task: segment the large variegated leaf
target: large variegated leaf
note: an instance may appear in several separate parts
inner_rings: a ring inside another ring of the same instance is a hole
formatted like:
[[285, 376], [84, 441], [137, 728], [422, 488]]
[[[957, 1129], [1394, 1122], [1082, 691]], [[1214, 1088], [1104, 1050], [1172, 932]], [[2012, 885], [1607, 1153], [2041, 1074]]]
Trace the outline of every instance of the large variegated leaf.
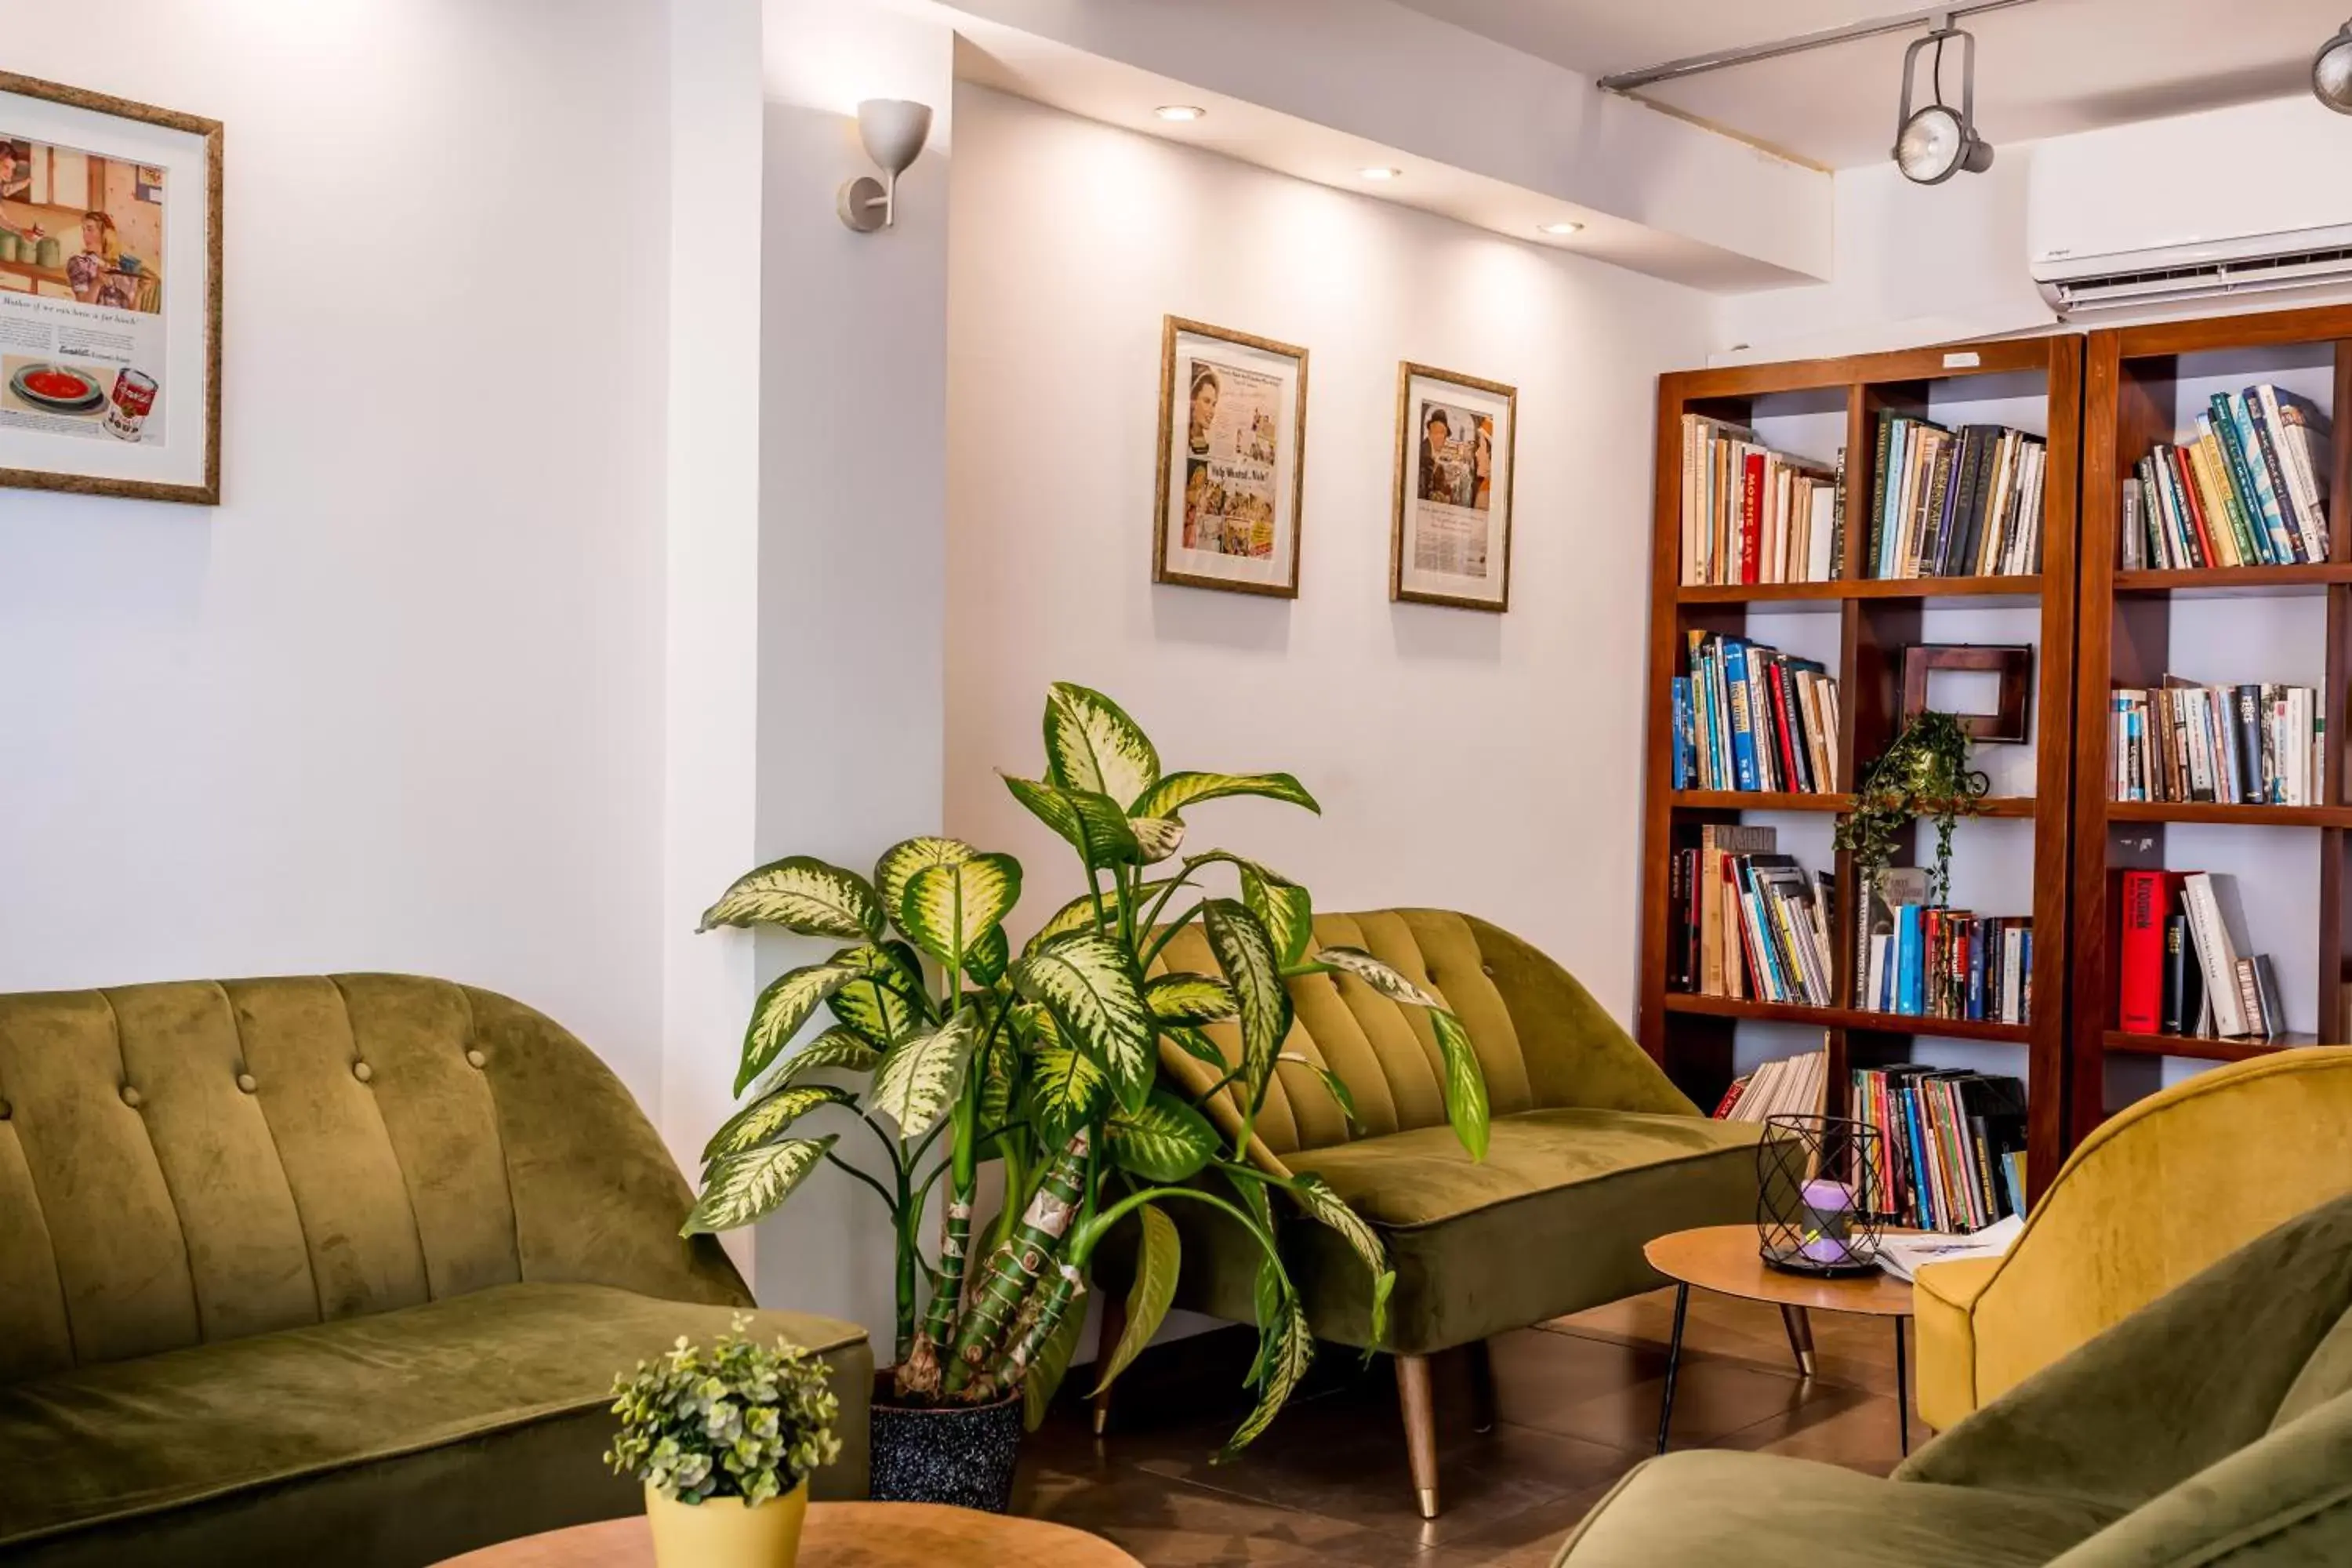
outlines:
[[991, 928], [963, 954], [966, 977], [978, 985], [992, 987], [1006, 973], [1011, 956], [1009, 941], [1001, 924]]
[[1236, 859], [1244, 903], [1266, 929], [1281, 965], [1286, 968], [1301, 963], [1313, 938], [1312, 903], [1308, 889], [1259, 865]]
[[1154, 1088], [1140, 1110], [1117, 1112], [1108, 1121], [1108, 1153], [1114, 1163], [1150, 1182], [1171, 1184], [1189, 1180], [1206, 1165], [1219, 1148], [1218, 1135], [1203, 1115], [1164, 1089]]
[[1139, 1110], [1149, 1094], [1153, 1074], [1154, 1026], [1142, 998], [1131, 955], [1118, 942], [1106, 935], [1084, 933], [1067, 937], [1023, 959], [1010, 973], [1019, 994], [1044, 1005], [1056, 1019], [1062, 1037], [1092, 1056], [1106, 1071], [1119, 1103], [1129, 1110]]
[[1128, 1298], [1125, 1328], [1115, 1347], [1098, 1355], [1099, 1376], [1093, 1394], [1099, 1395], [1128, 1368], [1159, 1331], [1174, 1296], [1181, 1268], [1181, 1244], [1175, 1224], [1156, 1206], [1146, 1203], [1134, 1211], [1140, 1228], [1133, 1279]]
[[1157, 863], [1174, 855], [1184, 841], [1185, 826], [1181, 821], [1171, 818], [1130, 817], [1127, 823], [1137, 843], [1139, 859], [1145, 864]]
[[757, 999], [747, 1032], [734, 1090], [738, 1095], [767, 1068], [820, 1005], [858, 976], [856, 971], [847, 964], [829, 963], [807, 966], [786, 973], [770, 984]]
[[1431, 1009], [1443, 1008], [1444, 1003], [1389, 965], [1363, 950], [1343, 946], [1327, 946], [1318, 949], [1314, 956], [1317, 962], [1362, 980], [1381, 996], [1397, 1003]]
[[1073, 1298], [1036, 1357], [1030, 1363], [1022, 1383], [1025, 1427], [1032, 1432], [1039, 1427], [1050, 1410], [1051, 1402], [1065, 1379], [1087, 1316], [1082, 1296]]
[[1032, 1103], [1049, 1145], [1066, 1142], [1070, 1133], [1095, 1118], [1109, 1094], [1109, 1081], [1105, 1070], [1087, 1055], [1052, 1034], [1042, 1036], [1030, 1055], [1029, 1078]]
[[1263, 1331], [1260, 1364], [1263, 1371], [1259, 1403], [1224, 1447], [1220, 1458], [1229, 1459], [1265, 1432], [1303, 1378], [1313, 1357], [1314, 1342], [1304, 1311], [1294, 1299], [1285, 1299], [1274, 1325]]
[[1159, 781], [1161, 764], [1152, 743], [1130, 717], [1106, 695], [1071, 683], [1056, 682], [1050, 689], [1044, 724], [1049, 779], [1066, 789], [1103, 795], [1116, 801], [1123, 813]]
[[1490, 1120], [1489, 1102], [1482, 1071], [1465, 1026], [1450, 1012], [1435, 1006], [1428, 1014], [1440, 1047], [1444, 1068], [1444, 1095], [1449, 1121], [1464, 1148], [1476, 1160], [1483, 1160], [1487, 1149]]
[[1163, 1026], [1161, 1033], [1187, 1054], [1210, 1068], [1222, 1077], [1231, 1065], [1217, 1046], [1197, 1028], [1186, 1026]]
[[927, 866], [910, 875], [896, 913], [900, 929], [919, 947], [943, 964], [959, 963], [1017, 902], [1021, 887], [1021, 867], [1012, 857], [1001, 854], [978, 854], [961, 860]]
[[1132, 816], [1162, 817], [1177, 816], [1189, 805], [1217, 798], [1242, 795], [1266, 797], [1297, 805], [1319, 814], [1319, 805], [1294, 776], [1282, 773], [1241, 775], [1197, 772], [1181, 772], [1165, 776], [1131, 805]]
[[1082, 894], [1055, 911], [1024, 946], [1024, 954], [1033, 953], [1055, 938], [1075, 931], [1096, 929], [1098, 925], [1097, 915], [1098, 905], [1096, 894]]
[[883, 934], [883, 908], [871, 887], [855, 873], [814, 858], [802, 856], [784, 858], [761, 867], [741, 877], [702, 916], [698, 929], [706, 931], [719, 926], [775, 925], [803, 934], [849, 940], [877, 939]]
[[1253, 1111], [1262, 1103], [1276, 1056], [1290, 1026], [1293, 1010], [1271, 939], [1264, 927], [1243, 904], [1228, 900], [1214, 900], [1203, 905], [1203, 933], [1234, 988], [1236, 996], [1243, 1048], [1242, 1066], [1249, 1109]]
[[936, 1030], [909, 1036], [889, 1047], [875, 1070], [870, 1104], [898, 1122], [902, 1142], [911, 1142], [928, 1133], [953, 1103], [979, 1035], [977, 1016], [967, 1008]]
[[[1368, 1275], [1377, 1283], [1392, 1273], [1385, 1248], [1374, 1229], [1320, 1177], [1311, 1173], [1302, 1173], [1294, 1177], [1288, 1190], [1308, 1215], [1339, 1236], [1365, 1266]], [[1371, 1344], [1378, 1346], [1384, 1337], [1386, 1289], [1375, 1289], [1375, 1310], [1370, 1325]]]
[[780, 1089], [816, 1070], [835, 1069], [868, 1074], [880, 1060], [880, 1052], [856, 1031], [837, 1025], [824, 1031], [788, 1058], [768, 1082], [768, 1089]]
[[701, 1194], [681, 1229], [682, 1236], [718, 1232], [747, 1226], [776, 1209], [834, 1145], [838, 1136], [830, 1134], [816, 1140], [785, 1140], [722, 1157], [709, 1168]]
[[1160, 975], [1148, 982], [1145, 991], [1146, 1004], [1155, 1017], [1168, 1024], [1192, 1025], [1218, 1022], [1233, 1017], [1239, 1006], [1232, 987], [1219, 978], [1193, 973], [1180, 973]]
[[908, 880], [918, 872], [930, 866], [954, 864], [972, 858], [981, 852], [964, 841], [946, 837], [917, 837], [895, 845], [877, 860], [873, 881], [884, 910], [894, 914], [901, 907]]
[[1318, 1077], [1327, 1091], [1338, 1105], [1351, 1127], [1361, 1125], [1352, 1092], [1343, 1079], [1330, 1070], [1297, 1053], [1284, 1053], [1278, 1059], [1305, 1068]]
[[879, 1050], [919, 1026], [923, 1014], [906, 982], [867, 975], [855, 979], [832, 996], [828, 1006], [840, 1024]]
[[766, 1093], [731, 1117], [709, 1140], [700, 1158], [705, 1165], [724, 1155], [737, 1153], [770, 1141], [807, 1113], [825, 1104], [853, 1104], [855, 1097], [843, 1089], [824, 1085], [783, 1086]]
[[1014, 797], [1042, 821], [1077, 849], [1086, 864], [1093, 869], [1141, 862], [1144, 854], [1134, 827], [1118, 804], [1108, 796], [1098, 793], [1069, 790], [1056, 784], [1007, 776], [1003, 780]]
[[1018, 1087], [1017, 1053], [1010, 1038], [1000, 1037], [982, 1063], [982, 1079], [978, 1105], [980, 1126], [984, 1131], [1004, 1126], [1011, 1119], [1013, 1096]]

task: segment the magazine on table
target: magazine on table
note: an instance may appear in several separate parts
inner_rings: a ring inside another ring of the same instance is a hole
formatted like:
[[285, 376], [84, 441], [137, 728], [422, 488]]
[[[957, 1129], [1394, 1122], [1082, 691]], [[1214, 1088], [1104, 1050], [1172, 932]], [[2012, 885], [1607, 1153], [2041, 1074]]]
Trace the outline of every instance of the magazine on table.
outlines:
[[1905, 1282], [1911, 1282], [1917, 1268], [1928, 1264], [1978, 1258], [1996, 1258], [2005, 1254], [2021, 1233], [2025, 1223], [2021, 1215], [2012, 1215], [1979, 1230], [1967, 1235], [1889, 1233], [1879, 1237], [1878, 1263], [1882, 1270]]

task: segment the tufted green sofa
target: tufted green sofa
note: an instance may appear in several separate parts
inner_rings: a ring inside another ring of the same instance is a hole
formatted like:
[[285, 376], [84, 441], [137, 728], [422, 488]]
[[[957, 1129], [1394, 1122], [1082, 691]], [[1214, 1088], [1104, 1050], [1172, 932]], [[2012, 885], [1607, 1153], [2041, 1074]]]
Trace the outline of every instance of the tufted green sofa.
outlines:
[[[1381, 1231], [1397, 1274], [1384, 1349], [1395, 1353], [1414, 1485], [1423, 1515], [1437, 1513], [1438, 1488], [1429, 1356], [1663, 1285], [1641, 1249], [1658, 1234], [1754, 1218], [1757, 1127], [1706, 1119], [1570, 974], [1526, 942], [1475, 917], [1423, 909], [1318, 916], [1317, 942], [1362, 947], [1442, 998], [1464, 1022], [1485, 1073], [1494, 1118], [1487, 1158], [1474, 1163], [1445, 1121], [1438, 1047], [1423, 1010], [1389, 1002], [1352, 975], [1312, 975], [1289, 983], [1297, 1019], [1263, 1106], [1251, 1156], [1269, 1172], [1314, 1171]], [[1244, 1231], [1206, 1205], [1177, 1205], [1184, 1262], [1177, 1304], [1233, 1321], [1254, 1321], [1256, 1254]], [[1368, 1347], [1370, 1279], [1360, 1262], [1324, 1226], [1292, 1223], [1281, 1235], [1318, 1338]], [[1165, 971], [1215, 971], [1197, 925], [1173, 938], [1160, 963]], [[1171, 1046], [1163, 1052], [1161, 1073], [1196, 1095], [1209, 1090], [1217, 1075]], [[1360, 1120], [1353, 1128], [1316, 1069], [1345, 1081]], [[1207, 1103], [1231, 1136], [1240, 1124], [1230, 1090]], [[1223, 1025], [1209, 1031], [1230, 1063], [1239, 1058], [1238, 1033]]]
[[[625, 1089], [580, 1042], [538, 1013], [498, 994], [433, 980], [367, 974], [0, 995], [0, 1562], [36, 1566], [332, 1563], [342, 1568], [423, 1564], [499, 1540], [635, 1510], [642, 1493], [604, 1468], [612, 1376], [686, 1335], [714, 1336], [751, 1296], [715, 1243], [677, 1237], [689, 1190]], [[761, 1311], [752, 1329], [823, 1352], [842, 1402], [843, 1459], [814, 1480], [818, 1496], [863, 1496], [871, 1360], [862, 1329], [814, 1317]]]

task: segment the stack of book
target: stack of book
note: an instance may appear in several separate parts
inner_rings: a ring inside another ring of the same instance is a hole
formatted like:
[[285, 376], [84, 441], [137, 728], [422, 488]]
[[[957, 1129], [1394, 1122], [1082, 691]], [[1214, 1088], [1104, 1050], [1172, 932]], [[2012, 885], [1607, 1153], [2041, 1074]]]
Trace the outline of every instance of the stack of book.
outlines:
[[1822, 1115], [1826, 1109], [1827, 1054], [1825, 1049], [1763, 1062], [1751, 1073], [1734, 1080], [1712, 1113], [1718, 1120], [1760, 1122], [1776, 1114]]
[[1906, 1064], [1853, 1071], [1853, 1116], [1881, 1132], [1873, 1182], [1882, 1204], [1881, 1218], [1895, 1225], [1939, 1231], [1974, 1231], [2023, 1212], [2026, 1103], [2024, 1084], [2013, 1078]]
[[1835, 793], [1839, 714], [1836, 681], [1819, 662], [1791, 657], [1743, 638], [1693, 630], [1688, 635], [1688, 673], [1673, 680], [1675, 724], [1672, 766], [1675, 789]]
[[2207, 687], [2168, 677], [2163, 687], [2149, 689], [2120, 689], [2113, 692], [2110, 736], [2114, 798], [2124, 801], [2184, 801], [2300, 805], [2318, 804], [2323, 783], [2326, 724], [2316, 689], [2273, 684]]
[[2332, 431], [2327, 415], [2310, 400], [2274, 385], [2258, 384], [2237, 394], [2215, 393], [2208, 412], [2198, 415], [2196, 438], [2154, 448], [2124, 485], [2123, 567], [2175, 570], [2287, 564], [2327, 561]]
[[1869, 525], [1870, 576], [1885, 579], [2036, 574], [2039, 570], [2046, 445], [2042, 437], [1996, 425], [1968, 426], [1956, 432], [1929, 421], [1888, 415], [1880, 420]]
[[1681, 933], [1670, 954], [1669, 987], [1685, 992], [1821, 1006], [1833, 1005], [1830, 934], [1834, 926], [1832, 879], [1808, 875], [1791, 857], [1776, 854], [1776, 832], [1770, 826], [1708, 824], [1698, 829], [1696, 842], [1677, 846], [1670, 868], [1670, 897]]
[[2031, 917], [1986, 917], [1927, 904], [1929, 874], [1920, 868], [1894, 868], [1882, 872], [1858, 933], [1859, 1008], [1916, 1016], [2021, 1024], [2030, 1020], [2032, 1001], [2032, 922]]
[[1842, 552], [1837, 475], [1831, 466], [1766, 448], [1750, 428], [1686, 414], [1682, 422], [1682, 582], [1689, 585], [1831, 581]]
[[2118, 1027], [2126, 1032], [2210, 1037], [2267, 1037], [2285, 1032], [2284, 1013], [2269, 954], [2246, 954], [2243, 922], [2232, 879], [2221, 873], [2126, 870], [2116, 873]]

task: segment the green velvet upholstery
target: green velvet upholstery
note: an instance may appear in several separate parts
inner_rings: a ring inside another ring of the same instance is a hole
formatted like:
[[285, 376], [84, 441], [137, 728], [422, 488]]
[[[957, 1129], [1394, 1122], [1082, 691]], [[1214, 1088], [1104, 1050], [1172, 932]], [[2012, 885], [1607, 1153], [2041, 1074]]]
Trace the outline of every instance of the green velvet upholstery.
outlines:
[[[602, 1468], [612, 1376], [684, 1335], [714, 1335], [751, 1298], [715, 1242], [677, 1237], [691, 1193], [620, 1082], [579, 1042], [540, 1014], [495, 994], [417, 977], [344, 975], [0, 996], [0, 1558], [30, 1563], [335, 1562], [340, 1565], [420, 1563], [514, 1535], [632, 1510], [639, 1493]], [[755, 1331], [783, 1334], [824, 1354], [843, 1400], [844, 1459], [816, 1479], [819, 1495], [863, 1496], [871, 1358], [861, 1329], [811, 1316], [761, 1312]]]
[[[1272, 1085], [1256, 1125], [1259, 1158], [1272, 1169], [1317, 1172], [1381, 1230], [1398, 1272], [1384, 1350], [1425, 1355], [1664, 1284], [1641, 1256], [1645, 1241], [1674, 1229], [1753, 1219], [1756, 1127], [1705, 1119], [1572, 976], [1524, 942], [1479, 919], [1445, 911], [1407, 910], [1317, 916], [1318, 943], [1362, 947], [1438, 995], [1463, 1019], [1486, 1076], [1495, 1120], [1486, 1160], [1473, 1162], [1445, 1121], [1438, 1047], [1423, 1010], [1392, 1003], [1350, 974], [1316, 975], [1289, 983], [1297, 1016]], [[1244, 1233], [1213, 1208], [1175, 1205], [1186, 1258], [1178, 1304], [1233, 1320], [1253, 1320], [1256, 1257]], [[1318, 1337], [1367, 1346], [1370, 1280], [1356, 1258], [1324, 1227], [1289, 1224], [1283, 1239]], [[1169, 943], [1160, 970], [1214, 972], [1203, 936], [1190, 927]], [[1163, 1074], [1198, 1092], [1213, 1080], [1206, 1066], [1171, 1046], [1162, 1053]], [[1310, 1063], [1347, 1083], [1360, 1121], [1353, 1129]], [[1230, 1062], [1239, 1058], [1238, 1035], [1230, 1024], [1208, 1030]], [[1240, 1124], [1229, 1095], [1209, 1104], [1229, 1133]]]
[[2077, 1568], [2149, 1568], [2224, 1563], [2232, 1568], [2318, 1568], [2352, 1563], [2352, 1196], [2321, 1205], [2241, 1248], [1966, 1418], [1883, 1481], [1802, 1460], [1732, 1453], [1683, 1452], [1642, 1465], [1585, 1520], [1557, 1558], [1560, 1568], [1684, 1568], [1737, 1561], [1745, 1568], [1981, 1563]]

